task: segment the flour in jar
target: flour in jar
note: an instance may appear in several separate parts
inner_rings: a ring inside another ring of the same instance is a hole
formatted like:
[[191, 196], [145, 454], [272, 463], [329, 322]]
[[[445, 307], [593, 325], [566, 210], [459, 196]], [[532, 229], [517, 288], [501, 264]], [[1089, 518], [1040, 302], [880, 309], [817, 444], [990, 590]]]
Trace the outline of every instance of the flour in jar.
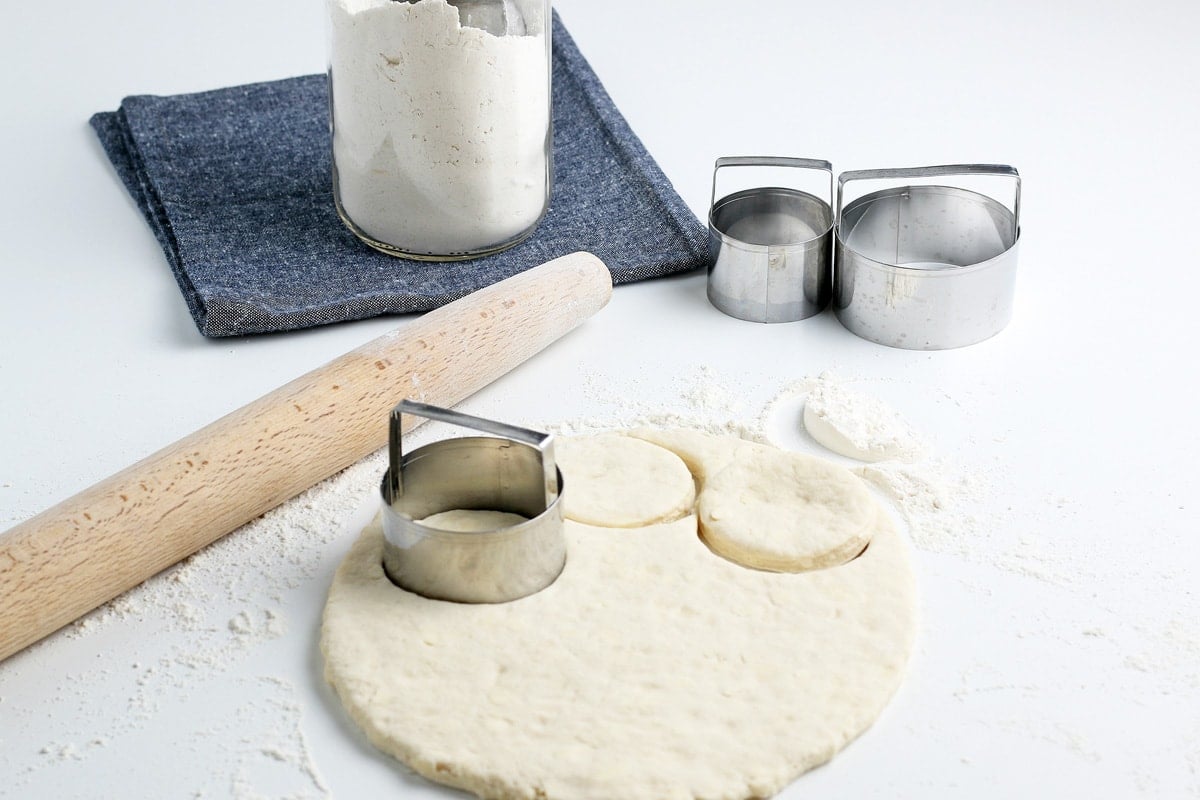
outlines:
[[458, 11], [444, 0], [423, 0], [413, 3], [384, 0], [329, 0], [331, 27], [330, 72], [335, 188], [341, 212], [361, 236], [413, 255], [447, 255], [487, 251], [521, 236], [538, 223], [547, 205], [549, 180], [548, 138], [550, 127], [548, 23], [540, 2], [518, 2], [528, 34], [498, 36], [460, 24]]

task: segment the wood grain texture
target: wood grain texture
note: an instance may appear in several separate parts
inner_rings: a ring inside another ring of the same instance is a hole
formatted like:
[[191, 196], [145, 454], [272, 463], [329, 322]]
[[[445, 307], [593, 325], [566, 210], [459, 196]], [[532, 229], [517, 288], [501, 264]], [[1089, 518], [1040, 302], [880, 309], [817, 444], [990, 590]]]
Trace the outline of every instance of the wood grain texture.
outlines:
[[404, 397], [450, 407], [528, 359], [603, 307], [612, 293], [610, 273], [601, 261], [588, 253], [575, 253], [534, 268], [429, 313], [297, 379], [0, 535], [0, 661], [385, 445], [388, 413]]

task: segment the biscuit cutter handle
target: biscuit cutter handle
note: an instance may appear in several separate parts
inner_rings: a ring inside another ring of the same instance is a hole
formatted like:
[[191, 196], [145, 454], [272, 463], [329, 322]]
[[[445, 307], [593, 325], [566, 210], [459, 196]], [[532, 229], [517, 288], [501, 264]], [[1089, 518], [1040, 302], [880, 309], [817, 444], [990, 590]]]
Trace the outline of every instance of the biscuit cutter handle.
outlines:
[[846, 171], [839, 175], [837, 184], [835, 218], [840, 226], [844, 204], [843, 197], [846, 183], [853, 181], [893, 181], [907, 179], [923, 179], [947, 177], [986, 176], [1002, 178], [1011, 178], [1014, 182], [1013, 200], [1010, 207], [1013, 215], [1014, 225], [1014, 235], [1020, 228], [1021, 178], [1018, 170], [1009, 165], [999, 164], [949, 164], [924, 167], [890, 168]]
[[431, 404], [404, 399], [391, 411], [389, 423], [389, 466], [387, 474], [387, 486], [391, 498], [399, 498], [403, 493], [403, 473], [404, 457], [402, 435], [404, 431], [403, 420], [406, 414], [475, 430], [500, 438], [528, 445], [536, 449], [540, 456], [544, 483], [545, 507], [549, 508], [558, 497], [558, 476], [554, 453], [553, 435], [548, 434], [435, 406]]
[[717, 203], [718, 174], [721, 169], [732, 167], [767, 167], [820, 171], [828, 173], [829, 190], [832, 204], [833, 182], [832, 164], [828, 161], [819, 159], [792, 157], [766, 156], [730, 156], [718, 158], [714, 165], [712, 188], [709, 207], [712, 208]]
[[387, 444], [386, 418], [400, 397], [407, 397], [451, 407], [533, 356], [606, 305], [612, 293], [611, 275], [601, 260], [589, 253], [574, 253], [533, 268], [428, 313], [295, 380], [0, 535], [0, 661]]

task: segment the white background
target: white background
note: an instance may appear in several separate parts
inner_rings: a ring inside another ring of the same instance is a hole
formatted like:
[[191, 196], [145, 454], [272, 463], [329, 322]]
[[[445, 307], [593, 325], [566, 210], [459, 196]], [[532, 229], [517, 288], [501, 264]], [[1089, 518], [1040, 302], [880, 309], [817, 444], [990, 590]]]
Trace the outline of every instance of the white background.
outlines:
[[[698, 382], [739, 387], [749, 417], [789, 382], [832, 369], [904, 412], [961, 470], [984, 477], [970, 535], [950, 549], [915, 547], [923, 628], [907, 682], [876, 726], [827, 766], [798, 780], [786, 797], [1200, 796], [1200, 655], [1196, 389], [1198, 102], [1200, 7], [1185, 0], [862, 3], [558, 0], [556, 7], [630, 123], [698, 216], [706, 213], [713, 160], [720, 155], [769, 154], [829, 158], [838, 170], [976, 161], [1014, 164], [1025, 178], [1017, 315], [1000, 337], [964, 350], [921, 354], [881, 348], [844, 332], [830, 313], [801, 323], [763, 327], [726, 318], [705, 303], [703, 273], [617, 289], [611, 305], [585, 326], [467, 403], [467, 409], [519, 422], [605, 415], [633, 403], [666, 410], [683, 404]], [[0, 528], [12, 525], [404, 320], [380, 319], [285, 335], [209, 341], [198, 336], [160, 250], [85, 123], [92, 112], [115, 108], [125, 94], [169, 94], [323, 71], [325, 46], [321, 3], [219, 1], [169, 4], [111, 0], [104, 3], [6, 3], [0, 13], [4, 121], [0, 127]], [[0, 665], [0, 794], [15, 797], [255, 796], [450, 797], [372, 750], [344, 718], [322, 681], [314, 634], [327, 581], [365, 510], [376, 474], [370, 466], [353, 477], [353, 500], [310, 542], [294, 531], [239, 532], [212, 569], [193, 568], [184, 599], [172, 605], [139, 593]], [[244, 612], [261, 635], [239, 635], [228, 623]]]

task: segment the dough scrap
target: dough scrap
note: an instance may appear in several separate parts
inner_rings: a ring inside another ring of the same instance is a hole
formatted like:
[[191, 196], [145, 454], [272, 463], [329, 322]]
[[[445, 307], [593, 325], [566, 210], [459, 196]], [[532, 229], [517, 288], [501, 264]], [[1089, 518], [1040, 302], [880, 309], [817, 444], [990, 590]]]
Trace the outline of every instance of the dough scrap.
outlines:
[[565, 437], [556, 441], [555, 459], [563, 474], [564, 490], [562, 500], [564, 517], [581, 523], [608, 527], [631, 528], [677, 519], [691, 513], [695, 500], [695, 485], [687, 466], [674, 452], [641, 440], [614, 433], [593, 436]]
[[469, 510], [455, 509], [437, 513], [418, 521], [420, 523], [437, 529], [459, 532], [487, 532], [515, 526], [528, 521], [526, 516], [508, 512], [485, 510]]
[[826, 568], [845, 563], [863, 551], [869, 543], [877, 507], [862, 481], [845, 469], [819, 458], [758, 445], [741, 448], [732, 462], [706, 482], [698, 502], [701, 535], [714, 551], [744, 566], [779, 572], [793, 572]]
[[809, 393], [804, 406], [803, 425], [814, 440], [834, 453], [867, 462], [873, 462], [890, 459], [912, 461], [921, 457], [926, 449], [925, 443], [908, 421], [880, 399], [837, 383], [822, 382]]
[[[799, 573], [763, 572], [724, 559], [700, 541], [695, 515], [618, 536], [611, 529], [566, 522], [568, 557], [564, 571], [550, 587], [520, 600], [491, 606], [434, 601], [394, 587], [382, 570], [382, 533], [377, 521], [366, 529], [336, 573], [320, 632], [326, 675], [348, 712], [376, 746], [432, 780], [496, 800], [691, 800], [743, 800], [774, 795], [799, 775], [824, 762], [873, 723], [902, 680], [915, 634], [915, 587], [907, 547], [867, 492], [869, 546], [861, 556], [836, 567]], [[663, 432], [696, 474], [712, 482], [762, 446], [691, 432]]]

